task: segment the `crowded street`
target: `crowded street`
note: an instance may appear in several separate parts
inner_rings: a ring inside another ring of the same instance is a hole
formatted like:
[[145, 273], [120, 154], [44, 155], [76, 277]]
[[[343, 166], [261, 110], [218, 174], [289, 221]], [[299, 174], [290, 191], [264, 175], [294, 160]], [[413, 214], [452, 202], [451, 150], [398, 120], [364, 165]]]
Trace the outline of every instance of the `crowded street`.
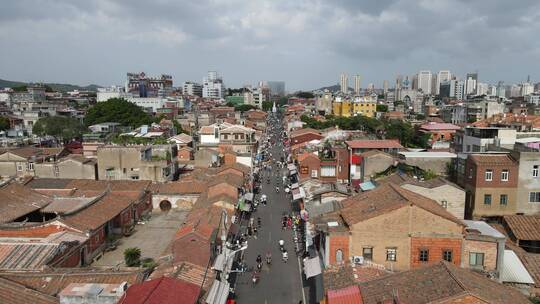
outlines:
[[[303, 283], [301, 269], [301, 258], [296, 253], [301, 251], [294, 241], [295, 227], [299, 222], [299, 217], [294, 216], [290, 191], [290, 184], [286, 162], [287, 158], [287, 151], [284, 147], [283, 131], [279, 119], [274, 114], [269, 116], [267, 134], [262, 149], [262, 156], [258, 162], [258, 171], [255, 175], [256, 199], [256, 210], [252, 210], [250, 219], [242, 220], [242, 229], [247, 233], [248, 247], [243, 256], [243, 263], [249, 267], [247, 271], [238, 276], [235, 292], [238, 303], [306, 303], [307, 294]], [[257, 264], [262, 265], [259, 271]], [[297, 241], [301, 243], [301, 236]]]

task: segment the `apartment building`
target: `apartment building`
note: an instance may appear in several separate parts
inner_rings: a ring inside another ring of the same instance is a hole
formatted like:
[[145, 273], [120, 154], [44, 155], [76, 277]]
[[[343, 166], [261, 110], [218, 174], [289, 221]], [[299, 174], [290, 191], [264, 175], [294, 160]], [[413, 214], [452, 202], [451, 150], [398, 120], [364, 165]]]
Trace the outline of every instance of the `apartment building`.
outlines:
[[177, 161], [177, 148], [175, 144], [165, 145], [141, 146], [137, 145], [129, 146], [106, 146], [98, 147], [97, 152], [98, 171], [99, 179], [108, 180], [149, 180], [157, 182], [162, 182], [175, 179], [174, 178], [178, 168]]

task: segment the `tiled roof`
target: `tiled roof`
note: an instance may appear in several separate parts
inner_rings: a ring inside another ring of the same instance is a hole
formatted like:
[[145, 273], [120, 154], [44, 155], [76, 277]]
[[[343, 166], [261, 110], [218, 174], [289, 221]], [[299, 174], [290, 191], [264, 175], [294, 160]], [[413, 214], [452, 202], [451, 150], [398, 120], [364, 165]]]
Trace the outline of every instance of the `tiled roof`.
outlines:
[[302, 153], [303, 154], [298, 155], [297, 159], [299, 162], [303, 162], [305, 159], [310, 158], [317, 158], [318, 160], [318, 156], [312, 153], [306, 152]]
[[376, 304], [397, 298], [400, 303], [433, 303], [463, 297], [469, 295], [480, 299], [481, 303], [501, 304], [514, 303], [512, 304], [530, 303], [526, 296], [517, 290], [501, 284], [482, 275], [446, 262], [441, 262], [434, 265], [399, 273], [379, 279], [360, 284], [361, 295], [365, 304]]
[[535, 287], [538, 288], [540, 287], [540, 254], [531, 253], [527, 252], [524, 252], [518, 255], [527, 270], [532, 277], [535, 282]]
[[504, 221], [515, 237], [519, 240], [533, 240], [537, 241], [540, 240], [540, 215], [508, 215], [504, 217]]
[[17, 219], [18, 218], [40, 209], [48, 205], [52, 200], [51, 198], [34, 191], [30, 188], [19, 184], [15, 182], [13, 182], [0, 188], [0, 223], [7, 223]]
[[177, 141], [182, 143], [187, 144], [193, 141], [193, 139], [191, 136], [184, 133], [183, 133], [176, 135], [168, 139], [171, 140]]
[[327, 295], [327, 303], [330, 304], [363, 304], [363, 303], [358, 286], [354, 285], [356, 286], [352, 286], [340, 289], [334, 290], [328, 290]]
[[94, 230], [98, 228], [114, 218], [130, 206], [138, 201], [138, 194], [128, 193], [127, 192], [120, 195], [114, 193], [110, 193], [89, 206], [72, 215], [65, 216], [61, 221], [70, 226], [83, 231]]
[[469, 156], [473, 162], [478, 164], [485, 165], [491, 165], [502, 166], [507, 165], [512, 166], [517, 165], [517, 162], [508, 154], [471, 154], [473, 155], [469, 155]]
[[23, 285], [5, 278], [0, 277], [0, 303], [19, 304], [56, 304], [59, 302], [57, 298], [26, 287]]
[[63, 214], [67, 214], [72, 213], [83, 208], [94, 201], [99, 197], [54, 197], [52, 203], [42, 209], [42, 212], [49, 213]]
[[146, 181], [138, 180], [140, 181], [124, 180], [111, 181], [101, 180], [77, 179], [66, 179], [44, 178], [34, 178], [25, 184], [34, 189], [74, 189], [83, 190], [100, 191], [102, 192], [109, 188], [112, 191], [143, 191], [148, 189], [152, 181]]
[[381, 155], [386, 156], [392, 158], [393, 158], [393, 156], [385, 152], [381, 151], [377, 149], [373, 149], [375, 150], [371, 150], [361, 153], [360, 155], [364, 157], [369, 157], [377, 155]]
[[540, 115], [528, 115], [524, 116], [520, 115], [515, 115], [511, 113], [499, 113], [501, 114], [496, 114], [486, 119], [480, 120], [472, 124], [473, 126], [478, 127], [501, 126], [522, 125], [526, 125], [530, 126], [535, 129], [540, 128]]
[[6, 151], [21, 157], [24, 158], [30, 158], [34, 156], [34, 157], [38, 158], [51, 156], [60, 154], [65, 149], [63, 148], [46, 148], [28, 147], [25, 147], [21, 148], [13, 149]]
[[184, 181], [161, 183], [153, 184], [151, 187], [154, 194], [199, 194], [203, 192], [207, 188], [207, 184], [204, 182], [196, 180], [192, 180], [188, 181]]
[[355, 149], [384, 149], [393, 148], [400, 149], [404, 148], [400, 144], [398, 140], [352, 140], [350, 141], [346, 141], [346, 143], [350, 148]]
[[464, 224], [433, 200], [408, 190], [404, 189], [397, 185], [389, 183], [380, 186], [373, 190], [356, 195], [341, 202], [344, 207], [340, 212], [345, 221], [349, 226], [368, 219], [384, 214], [411, 204], [423, 209], [429, 212], [461, 225]]
[[210, 135], [214, 134], [214, 125], [209, 125], [211, 126], [205, 126], [201, 127], [199, 133], [201, 134]]
[[39, 243], [35, 244], [31, 243], [0, 243], [0, 269], [7, 270], [5, 269], [14, 270], [20, 270], [31, 269], [29, 270], [39, 269], [43, 266], [48, 264], [57, 254], [60, 246], [59, 244], [43, 244]]
[[172, 264], [172, 262], [167, 262], [159, 265], [151, 274], [150, 279], [158, 278], [163, 276], [175, 278], [183, 281], [195, 284], [199, 286], [203, 285], [203, 290], [208, 290], [213, 281], [215, 274], [214, 272], [206, 272], [206, 267], [201, 266], [197, 265], [187, 262], [182, 262], [179, 264]]
[[60, 162], [64, 161], [71, 160], [84, 164], [93, 164], [97, 163], [97, 160], [93, 158], [89, 158], [82, 156], [84, 155], [76, 154], [71, 154], [64, 157], [59, 160]]
[[292, 138], [302, 135], [310, 133], [312, 133], [320, 135], [320, 131], [312, 128], [303, 128], [291, 132], [289, 137]]
[[126, 292], [118, 304], [138, 304], [157, 303], [164, 304], [183, 303], [187, 304], [196, 303], [200, 292], [199, 286], [191, 283], [167, 277], [159, 278], [132, 285]]
[[145, 276], [144, 272], [138, 269], [130, 270], [97, 269], [89, 268], [58, 268], [53, 270], [29, 272], [4, 272], [0, 273], [0, 278], [8, 279], [23, 285], [29, 288], [51, 296], [55, 296], [67, 286], [72, 283], [91, 283], [118, 284], [125, 282], [132, 284], [142, 282]]
[[446, 130], [457, 130], [461, 129], [460, 127], [449, 123], [445, 123], [429, 122], [429, 123], [421, 125], [420, 128], [420, 129], [429, 131]]
[[323, 283], [325, 290], [335, 290], [345, 288], [356, 284], [352, 267], [348, 264], [340, 266], [332, 266], [325, 269], [323, 273]]
[[8, 228], [4, 228], [0, 229], [0, 238], [43, 238], [47, 237], [52, 234], [64, 231], [69, 230], [68, 228], [59, 224], [51, 223], [52, 224], [42, 225], [34, 227]]

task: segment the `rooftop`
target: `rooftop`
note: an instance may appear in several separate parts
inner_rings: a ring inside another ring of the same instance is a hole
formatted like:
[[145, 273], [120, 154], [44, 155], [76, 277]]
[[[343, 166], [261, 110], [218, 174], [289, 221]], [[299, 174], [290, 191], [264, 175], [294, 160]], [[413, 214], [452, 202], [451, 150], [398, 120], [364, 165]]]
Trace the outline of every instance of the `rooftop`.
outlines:
[[362, 298], [365, 304], [376, 304], [398, 298], [400, 303], [430, 303], [447, 301], [451, 299], [462, 298], [470, 295], [483, 303], [500, 304], [515, 303], [530, 303], [527, 297], [517, 290], [501, 284], [482, 275], [466, 269], [461, 268], [449, 263], [441, 262], [434, 265], [399, 273], [379, 279], [360, 284]]
[[457, 130], [461, 129], [460, 127], [449, 123], [443, 123], [433, 122], [429, 122], [429, 123], [421, 125], [420, 128], [420, 129], [429, 131], [448, 130]]
[[519, 240], [540, 240], [540, 215], [508, 215], [503, 217], [503, 221], [514, 236]]
[[197, 285], [172, 278], [166, 277], [158, 278], [130, 286], [118, 304], [134, 304], [157, 303], [163, 304], [174, 303], [196, 303], [201, 289]]
[[400, 149], [404, 148], [400, 144], [398, 140], [352, 140], [350, 141], [346, 141], [346, 143], [350, 148], [355, 149], [389, 149], [391, 148]]
[[346, 223], [350, 225], [390, 212], [409, 205], [414, 205], [429, 212], [461, 225], [464, 224], [433, 200], [408, 190], [404, 189], [397, 185], [389, 183], [380, 186], [373, 190], [356, 195], [341, 202], [345, 207], [339, 211]]
[[456, 158], [458, 154], [447, 152], [425, 152], [421, 151], [423, 152], [399, 152], [399, 155], [401, 155], [406, 158]]
[[30, 213], [38, 210], [46, 206], [52, 202], [52, 199], [18, 183], [13, 182], [4, 186], [0, 186], [0, 223], [6, 223], [11, 222]]
[[471, 154], [473, 155], [469, 155], [469, 156], [474, 163], [482, 165], [495, 165], [497, 166], [508, 165], [512, 166], [517, 164], [515, 160], [508, 154]]

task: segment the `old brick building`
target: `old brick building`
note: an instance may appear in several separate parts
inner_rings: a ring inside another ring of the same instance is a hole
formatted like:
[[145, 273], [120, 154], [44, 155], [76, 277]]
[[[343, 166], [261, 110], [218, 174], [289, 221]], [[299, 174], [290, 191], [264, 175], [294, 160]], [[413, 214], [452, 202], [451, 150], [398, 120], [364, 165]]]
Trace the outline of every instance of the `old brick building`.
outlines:
[[466, 201], [465, 218], [498, 217], [516, 213], [517, 200], [516, 195], [518, 180], [518, 163], [508, 154], [472, 154], [468, 156], [465, 166], [464, 175], [460, 180], [466, 191]]

